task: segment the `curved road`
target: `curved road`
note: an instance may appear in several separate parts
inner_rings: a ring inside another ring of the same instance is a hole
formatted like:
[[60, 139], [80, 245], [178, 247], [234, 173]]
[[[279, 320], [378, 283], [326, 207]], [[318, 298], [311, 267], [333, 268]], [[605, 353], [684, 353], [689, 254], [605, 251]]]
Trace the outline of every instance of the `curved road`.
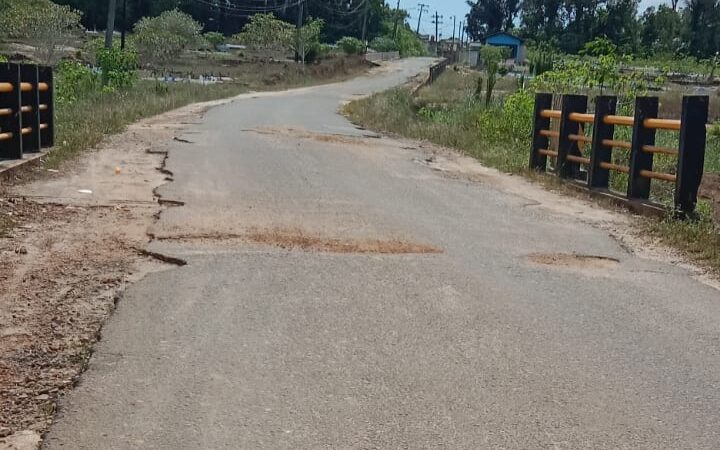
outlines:
[[374, 75], [343, 83], [281, 93], [249, 95], [213, 110], [172, 144], [168, 165], [176, 180], [159, 190], [163, 197], [186, 203], [165, 211], [154, 229], [153, 250], [187, 259], [186, 266], [147, 276], [128, 291], [108, 325], [79, 387], [62, 403], [59, 416], [45, 442], [46, 449], [581, 449], [714, 449], [720, 444], [720, 294], [678, 267], [633, 256], [594, 223], [605, 213], [585, 206], [565, 211], [551, 204], [557, 196], [541, 191], [529, 196], [512, 189], [513, 179], [480, 171], [471, 177], [457, 168], [466, 163], [447, 154], [427, 163], [428, 153], [417, 143], [376, 137], [357, 129], [335, 112], [342, 101], [397, 84], [428, 67], [429, 60], [404, 60]]

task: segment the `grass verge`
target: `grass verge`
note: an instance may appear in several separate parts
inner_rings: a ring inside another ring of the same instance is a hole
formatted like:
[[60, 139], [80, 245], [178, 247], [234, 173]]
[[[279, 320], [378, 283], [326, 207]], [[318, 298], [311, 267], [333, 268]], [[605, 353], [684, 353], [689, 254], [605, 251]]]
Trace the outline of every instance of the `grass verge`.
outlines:
[[[442, 146], [455, 148], [487, 165], [503, 171], [528, 175], [527, 164], [532, 132], [532, 96], [514, 95], [499, 100], [487, 107], [473, 98], [476, 74], [448, 71], [434, 85], [421, 89], [415, 99], [407, 88], [398, 88], [352, 102], [345, 107], [345, 111], [351, 120], [367, 128], [398, 134], [410, 138], [425, 140]], [[702, 201], [698, 208], [698, 219], [694, 221], [680, 221], [673, 218], [647, 220], [643, 231], [665, 244], [681, 250], [697, 263], [712, 270], [715, 274], [720, 274], [720, 225], [714, 221], [712, 208], [709, 203]], [[717, 142], [711, 142], [708, 148], [708, 170], [716, 170], [716, 160], [720, 160], [720, 149]], [[545, 184], [551, 181], [551, 177], [532, 174], [530, 178]]]
[[231, 84], [200, 85], [194, 84], [157, 85], [152, 81], [140, 81], [131, 89], [126, 91], [106, 92], [98, 91], [90, 93], [72, 104], [58, 105], [56, 112], [56, 147], [49, 153], [45, 164], [46, 168], [56, 168], [63, 162], [77, 156], [81, 151], [98, 145], [106, 135], [121, 132], [127, 125], [136, 121], [196, 102], [215, 100], [239, 94], [246, 90], [242, 86]]

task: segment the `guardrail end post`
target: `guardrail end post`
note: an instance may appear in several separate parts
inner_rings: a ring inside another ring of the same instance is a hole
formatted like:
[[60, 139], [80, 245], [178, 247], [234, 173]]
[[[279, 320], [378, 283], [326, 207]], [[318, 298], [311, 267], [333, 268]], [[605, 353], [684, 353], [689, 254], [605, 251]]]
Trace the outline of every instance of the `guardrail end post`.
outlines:
[[642, 170], [652, 171], [653, 167], [653, 154], [642, 150], [643, 146], [648, 145], [654, 145], [655, 141], [656, 130], [644, 127], [644, 123], [645, 119], [658, 117], [659, 101], [657, 97], [637, 97], [635, 104], [634, 122], [630, 155], [630, 163], [627, 196], [630, 199], [638, 199], [645, 200], [650, 197], [651, 185], [651, 179], [640, 175]]
[[9, 139], [0, 140], [0, 158], [5, 159], [23, 159], [22, 119], [21, 106], [22, 106], [21, 79], [20, 67], [18, 64], [6, 63], [0, 64], [0, 80], [12, 84], [12, 91], [0, 95], [0, 109], [9, 109], [13, 112], [9, 115], [0, 117], [0, 127], [3, 133], [11, 133], [12, 137]]
[[541, 130], [549, 129], [550, 125], [550, 119], [541, 117], [541, 111], [547, 109], [551, 109], [553, 95], [549, 93], [537, 93], [535, 97], [534, 119], [533, 138], [529, 166], [531, 170], [546, 171], [547, 165], [547, 156], [539, 154], [539, 149], [548, 149], [549, 145], [549, 138], [545, 136], [540, 135]]
[[48, 107], [40, 113], [40, 121], [48, 126], [45, 129], [40, 131], [40, 141], [43, 148], [54, 146], [54, 136], [55, 132], [54, 123], [54, 88], [53, 71], [52, 67], [42, 66], [39, 69], [39, 81], [48, 84], [48, 91], [41, 91], [39, 96], [40, 102]]
[[593, 132], [591, 148], [591, 162], [588, 177], [588, 187], [591, 189], [608, 189], [609, 185], [610, 171], [601, 167], [600, 163], [612, 163], [612, 148], [601, 144], [604, 139], [612, 140], [614, 136], [614, 125], [604, 123], [605, 116], [615, 114], [617, 105], [617, 97], [613, 96], [598, 96], [595, 101], [595, 114], [593, 126]]
[[562, 109], [561, 113], [558, 144], [557, 167], [557, 173], [560, 178], [578, 178], [580, 171], [580, 164], [575, 162], [568, 161], [566, 157], [570, 154], [572, 155], [581, 156], [580, 149], [578, 143], [570, 140], [570, 134], [578, 134], [580, 128], [580, 124], [569, 119], [570, 113], [585, 113], [587, 110], [587, 96], [583, 95], [564, 95], [562, 99]]
[[682, 102], [682, 113], [679, 139], [677, 177], [674, 199], [675, 203], [675, 209], [678, 215], [683, 218], [690, 216], [695, 212], [698, 192], [703, 177], [706, 145], [706, 125], [708, 117], [709, 101], [709, 96], [684, 96]]
[[38, 66], [33, 64], [24, 64], [20, 66], [21, 78], [23, 82], [29, 83], [33, 86], [30, 91], [22, 93], [22, 106], [28, 106], [32, 109], [28, 112], [22, 113], [22, 119], [23, 126], [32, 129], [29, 133], [23, 136], [23, 150], [28, 153], [40, 151], [41, 145], [40, 138], [39, 79]]

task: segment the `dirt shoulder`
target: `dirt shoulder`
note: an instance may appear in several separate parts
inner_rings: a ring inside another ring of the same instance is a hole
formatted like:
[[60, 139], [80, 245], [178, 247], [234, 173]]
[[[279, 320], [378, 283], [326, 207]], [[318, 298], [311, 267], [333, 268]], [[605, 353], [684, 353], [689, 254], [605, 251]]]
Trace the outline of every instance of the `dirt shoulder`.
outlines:
[[50, 172], [26, 184], [4, 187], [0, 197], [0, 214], [5, 225], [5, 236], [0, 238], [0, 448], [34, 448], [52, 421], [56, 401], [76, 383], [91, 354], [92, 344], [100, 338], [100, 330], [126, 286], [152, 271], [171, 267], [144, 250], [149, 240], [145, 230], [155, 221], [162, 207], [154, 189], [173, 178], [163, 167], [168, 147], [172, 144], [177, 130], [200, 118], [209, 107], [224, 101], [193, 105], [142, 121], [129, 127], [127, 131], [111, 138], [98, 149], [87, 153], [78, 161], [66, 164], [56, 172]]

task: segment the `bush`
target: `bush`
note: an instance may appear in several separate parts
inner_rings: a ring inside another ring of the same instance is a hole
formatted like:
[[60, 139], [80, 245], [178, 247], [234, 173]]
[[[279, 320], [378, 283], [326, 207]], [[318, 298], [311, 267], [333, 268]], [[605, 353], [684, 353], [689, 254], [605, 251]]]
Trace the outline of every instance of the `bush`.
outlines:
[[503, 122], [507, 128], [506, 138], [511, 139], [524, 139], [532, 135], [532, 131], [534, 107], [534, 97], [530, 91], [522, 89], [506, 97], [502, 111]]
[[366, 50], [364, 42], [356, 38], [347, 36], [342, 38], [337, 42], [337, 46], [342, 49], [343, 52], [348, 55], [359, 55], [364, 54]]
[[399, 50], [398, 44], [391, 38], [387, 36], [378, 36], [370, 42], [370, 48], [376, 51], [381, 52], [393, 52]]
[[203, 27], [190, 16], [176, 9], [174, 10], [166, 11], [156, 17], [144, 17], [134, 27], [134, 39], [138, 49], [145, 62], [155, 64], [163, 64], [180, 55], [183, 50], [200, 45], [202, 41], [201, 31]]
[[60, 62], [55, 71], [55, 76], [56, 80], [55, 87], [55, 96], [58, 104], [71, 104], [84, 97], [90, 92], [95, 91], [99, 86], [99, 81], [97, 75], [88, 67], [76, 62], [67, 60]]
[[97, 54], [97, 62], [102, 71], [103, 85], [112, 89], [118, 88], [122, 89], [131, 88], [137, 79], [137, 75], [136, 71], [138, 63], [137, 54], [133, 51], [125, 51], [118, 48], [113, 48], [109, 49], [102, 49]]
[[212, 50], [216, 50], [220, 45], [224, 44], [226, 40], [225, 36], [221, 33], [217, 32], [209, 32], [204, 34], [204, 38], [210, 46]]
[[30, 1], [24, 0], [11, 3], [5, 7], [0, 8], [0, 40], [21, 38], [28, 39], [36, 46], [39, 59], [45, 64], [52, 65], [59, 61], [61, 49], [69, 45], [76, 35], [80, 33], [81, 12], [67, 5], [59, 5], [48, 0], [40, 0]]

